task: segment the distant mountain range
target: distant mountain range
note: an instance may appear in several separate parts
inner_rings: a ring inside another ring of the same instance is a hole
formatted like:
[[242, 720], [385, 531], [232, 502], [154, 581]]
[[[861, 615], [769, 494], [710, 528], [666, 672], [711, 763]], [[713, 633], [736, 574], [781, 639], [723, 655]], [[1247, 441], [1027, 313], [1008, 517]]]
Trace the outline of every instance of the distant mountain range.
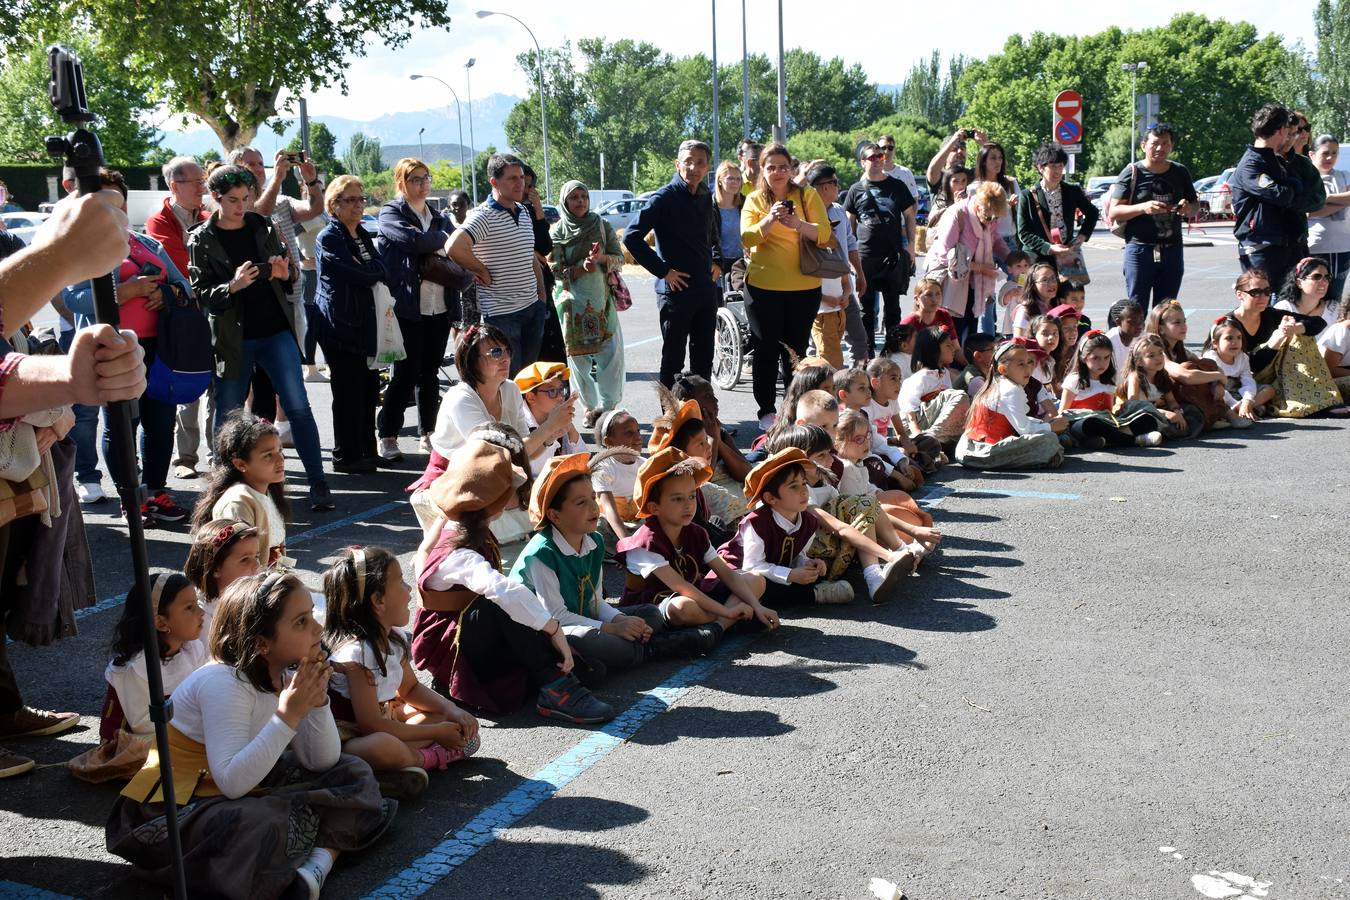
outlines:
[[[337, 138], [337, 151], [340, 156], [353, 134], [360, 132], [381, 142], [382, 149], [398, 145], [404, 152], [419, 145], [419, 129], [426, 128], [420, 139], [428, 152], [435, 146], [445, 152], [444, 158], [458, 165], [459, 131], [455, 107], [451, 105], [418, 111], [389, 113], [369, 121], [322, 115], [311, 117], [311, 123], [323, 122]], [[476, 99], [472, 102], [473, 146], [480, 151], [490, 145], [500, 149], [508, 146], [504, 129], [505, 119], [521, 98], [503, 94], [494, 94]], [[184, 131], [159, 131], [162, 144], [179, 153], [199, 155], [210, 149], [221, 150], [219, 140], [211, 129], [204, 126]], [[261, 129], [254, 142], [267, 157], [272, 148], [285, 146], [298, 131], [300, 122], [297, 118], [285, 120], [284, 134], [278, 135], [269, 129]], [[467, 103], [464, 108], [463, 142], [470, 145], [470, 113]]]

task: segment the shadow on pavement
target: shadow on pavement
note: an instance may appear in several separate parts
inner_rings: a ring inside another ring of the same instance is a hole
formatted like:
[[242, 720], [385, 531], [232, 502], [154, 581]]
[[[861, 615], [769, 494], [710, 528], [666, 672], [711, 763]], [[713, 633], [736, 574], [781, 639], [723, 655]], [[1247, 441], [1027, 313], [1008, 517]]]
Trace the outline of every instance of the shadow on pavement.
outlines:
[[[35, 896], [57, 896], [70, 895], [101, 900], [142, 900], [171, 895], [171, 891], [167, 891], [136, 876], [130, 866], [122, 862], [92, 860], [71, 856], [56, 857], [44, 856], [18, 856], [5, 859], [4, 878], [22, 884], [30, 884], [56, 893], [44, 894], [35, 892]], [[40, 873], [57, 874], [59, 881], [45, 881], [40, 879]]]
[[765, 737], [779, 736], [795, 730], [793, 726], [782, 721], [776, 713], [764, 710], [725, 710], [714, 707], [686, 705], [682, 704], [671, 708], [630, 738], [631, 743], [647, 746], [657, 746], [675, 742], [682, 738], [707, 738], [711, 739]]
[[[889, 665], [922, 668], [922, 664], [915, 662], [917, 652], [895, 642], [859, 635], [830, 634], [814, 628], [793, 626], [781, 650], [799, 657], [833, 663], [856, 665]], [[885, 623], [893, 621], [895, 606], [861, 607], [868, 610], [860, 619], [869, 619]]]
[[835, 689], [838, 683], [819, 675], [856, 670], [859, 665], [839, 664], [810, 665], [794, 661], [781, 664], [740, 664], [721, 670], [706, 682], [704, 688], [740, 696], [790, 698], [819, 695]]
[[538, 826], [563, 831], [599, 832], [642, 822], [649, 817], [648, 811], [634, 805], [597, 797], [577, 796], [556, 796], [540, 806], [522, 825], [527, 826]]
[[[1161, 466], [1145, 466], [1131, 465], [1111, 459], [1089, 459], [1082, 457], [1072, 457], [1065, 463], [1066, 471], [1078, 471], [1097, 472], [1109, 474], [1125, 472], [1154, 473], [1180, 473], [1184, 469]], [[1167, 456], [1173, 455], [1168, 452]], [[1161, 458], [1161, 456], [1150, 458]], [[1198, 446], [1194, 444], [1189, 446]]]
[[430, 897], [454, 896], [458, 900], [515, 898], [520, 897], [536, 898], [547, 897], [551, 900], [588, 900], [605, 896], [606, 887], [634, 883], [652, 874], [650, 868], [622, 851], [572, 843], [507, 840], [499, 837], [490, 850], [476, 865], [482, 866], [493, 861], [509, 861], [513, 871], [537, 873], [533, 878], [456, 878], [453, 896], [443, 889], [429, 893]]
[[[896, 613], [886, 619], [889, 623], [913, 630], [943, 632], [972, 632], [994, 629], [998, 624], [995, 618], [979, 610], [972, 603], [933, 599], [921, 599], [913, 603], [896, 608]], [[973, 594], [982, 598], [1005, 598], [1009, 596], [1006, 592], [981, 589], [963, 585], [966, 592], [963, 597], [969, 597]]]

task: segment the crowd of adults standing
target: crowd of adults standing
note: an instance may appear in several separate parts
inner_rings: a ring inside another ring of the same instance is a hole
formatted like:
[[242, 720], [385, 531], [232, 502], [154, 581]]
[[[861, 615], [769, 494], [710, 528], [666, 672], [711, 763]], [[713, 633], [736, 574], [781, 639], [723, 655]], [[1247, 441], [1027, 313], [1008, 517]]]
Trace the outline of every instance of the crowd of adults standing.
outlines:
[[[678, 146], [673, 176], [620, 236], [592, 209], [586, 184], [569, 180], [556, 199], [562, 218], [550, 227], [528, 166], [510, 154], [493, 154], [486, 167], [492, 196], [474, 210], [460, 191], [444, 213], [430, 205], [431, 169], [419, 159], [402, 159], [394, 169], [398, 195], [380, 208], [374, 236], [362, 224], [368, 200], [361, 180], [344, 174], [326, 184], [310, 162], [279, 152], [269, 177], [260, 152], [242, 147], [208, 169], [189, 156], [171, 159], [162, 170], [170, 195], [147, 221], [144, 235], [126, 229], [126, 183], [107, 171], [101, 196], [63, 203], [29, 249], [1, 239], [4, 360], [0, 367], [0, 434], [38, 410], [56, 409], [50, 423], [33, 426], [34, 443], [54, 481], [4, 480], [0, 506], [0, 588], [11, 635], [40, 643], [54, 639], [93, 588], [79, 505], [103, 499], [96, 439], [98, 406], [112, 399], [137, 399], [142, 493], [137, 511], [149, 522], [178, 522], [187, 516], [167, 489], [167, 476], [194, 477], [215, 430], [242, 405], [277, 422], [303, 464], [314, 511], [335, 508], [305, 382], [330, 379], [333, 398], [332, 470], [364, 473], [402, 458], [398, 441], [410, 408], [415, 409], [418, 446], [434, 470], [473, 424], [501, 420], [523, 432], [531, 458], [579, 445], [573, 412], [589, 427], [621, 407], [626, 376], [620, 313], [629, 300], [620, 274], [625, 252], [655, 277], [662, 350], [658, 379], [669, 387], [682, 372], [711, 376], [717, 311], [728, 288], [741, 292], [750, 333], [753, 389], [761, 429], [772, 427], [796, 360], [845, 335], [855, 366], [882, 354], [901, 356], [902, 298], [921, 274], [941, 285], [941, 310], [915, 304], [921, 322], [941, 321], [961, 341], [998, 332], [996, 304], [1018, 251], [1054, 274], [1062, 288], [1087, 277], [1081, 246], [1092, 238], [1101, 215], [1078, 185], [1065, 180], [1066, 151], [1046, 143], [1031, 160], [1039, 178], [1025, 186], [1009, 176], [1005, 149], [979, 129], [959, 129], [944, 141], [922, 174], [934, 199], [920, 272], [919, 187], [913, 172], [895, 162], [893, 135], [860, 144], [856, 180], [819, 160], [796, 160], [783, 144], [741, 141], [735, 161], [718, 162], [708, 144], [692, 139]], [[1350, 267], [1350, 175], [1337, 167], [1339, 143], [1328, 134], [1312, 138], [1306, 117], [1269, 104], [1252, 117], [1252, 139], [1230, 179], [1241, 268], [1231, 319], [1257, 381], [1279, 396], [1281, 415], [1308, 415], [1338, 405], [1350, 381], [1350, 346], [1342, 297]], [[1205, 389], [1225, 377], [1185, 349], [1186, 317], [1176, 304], [1184, 279], [1183, 223], [1199, 203], [1189, 171], [1171, 158], [1179, 138], [1167, 124], [1152, 124], [1112, 189], [1104, 212], [1122, 238], [1126, 292], [1163, 336], [1177, 384]], [[169, 403], [148, 391], [144, 370], [166, 351], [160, 312], [173, 301], [192, 300], [210, 322], [211, 386], [194, 402]], [[0, 641], [0, 738], [50, 732], [65, 722], [24, 706]], [[88, 276], [114, 268], [124, 333], [94, 326]], [[39, 338], [18, 328], [52, 296], [64, 321], [55, 358], [22, 353]], [[403, 344], [385, 385], [371, 363], [386, 302]], [[124, 498], [137, 492], [105, 435], [104, 453]], [[453, 337], [459, 383], [443, 399], [439, 375]], [[533, 390], [562, 376], [547, 364], [564, 362], [577, 397]], [[847, 259], [844, 275], [830, 278], [814, 270], [822, 251]], [[35, 572], [35, 550], [55, 536], [51, 573]], [[301, 187], [299, 199], [280, 191], [293, 170]], [[510, 376], [530, 371], [527, 398]]]

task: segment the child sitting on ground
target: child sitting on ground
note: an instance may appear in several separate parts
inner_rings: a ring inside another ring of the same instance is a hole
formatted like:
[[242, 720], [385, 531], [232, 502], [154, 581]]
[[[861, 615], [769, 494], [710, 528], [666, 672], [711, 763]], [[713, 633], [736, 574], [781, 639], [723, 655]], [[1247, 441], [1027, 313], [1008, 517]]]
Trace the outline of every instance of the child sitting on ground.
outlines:
[[958, 390], [963, 390], [972, 398], [978, 394], [989, 374], [996, 340], [992, 335], [977, 332], [967, 338], [965, 344], [965, 355], [969, 363], [965, 368], [953, 381], [953, 387]]
[[489, 525], [504, 510], [522, 501], [527, 507], [531, 483], [522, 440], [510, 427], [498, 423], [476, 427], [451, 455], [445, 472], [428, 489], [440, 516], [426, 528], [414, 568], [421, 602], [415, 617], [411, 648], [414, 665], [430, 673], [434, 690], [463, 704], [494, 713], [509, 713], [522, 705], [533, 688], [537, 714], [576, 724], [598, 724], [614, 717], [613, 708], [594, 697], [573, 673], [574, 661], [566, 635], [541, 599], [526, 586], [501, 574], [501, 549]]
[[365, 760], [375, 770], [383, 794], [403, 799], [418, 796], [429, 784], [428, 772], [469, 757], [479, 748], [478, 721], [470, 714], [418, 681], [409, 659], [409, 641], [405, 628], [409, 624], [411, 595], [396, 556], [379, 547], [350, 547], [323, 575], [326, 610], [324, 633], [331, 650], [329, 661], [334, 670], [329, 686], [330, 702], [344, 751]]
[[[691, 400], [678, 401], [671, 391], [658, 384], [657, 388], [663, 411], [653, 424], [653, 437], [649, 444], [649, 452], [653, 453], [670, 446], [676, 447], [690, 457], [701, 460], [713, 471], [715, 443], [708, 431], [707, 420], [698, 402]], [[710, 539], [716, 544], [729, 538], [739, 520], [748, 510], [737, 482], [734, 490], [711, 479], [700, 486], [698, 509], [695, 522], [709, 532]]]
[[[237, 900], [291, 896], [317, 898], [338, 854], [367, 848], [390, 828], [399, 806], [396, 800], [383, 798], [368, 763], [343, 753], [327, 692], [331, 673], [309, 591], [295, 575], [278, 571], [238, 579], [224, 592], [209, 641], [212, 660], [188, 676], [173, 692], [173, 716], [169, 728], [174, 797], [182, 807], [179, 826], [189, 896], [217, 896]], [[158, 755], [154, 753], [118, 797], [106, 825], [107, 850], [133, 863], [140, 875], [162, 885], [172, 883], [172, 850], [164, 827], [163, 776]]]
[[[902, 574], [911, 574], [926, 551], [919, 545], [907, 546], [901, 543], [890, 523], [889, 518], [872, 495], [841, 495], [833, 482], [833, 439], [822, 427], [811, 425], [799, 425], [782, 430], [771, 443], [772, 454], [795, 447], [808, 456], [803, 468], [809, 488], [810, 506], [807, 511], [819, 515], [825, 524], [830, 517], [869, 539], [887, 552], [883, 555], [869, 553], [850, 540], [848, 531], [834, 532], [826, 525], [818, 530], [806, 551], [808, 558], [826, 561], [826, 569], [820, 579], [825, 582], [843, 579], [856, 558], [860, 561], [864, 581], [875, 603], [890, 599], [883, 587], [884, 573], [888, 568], [880, 562], [895, 560]], [[891, 582], [896, 586], [901, 575], [897, 574]]]
[[753, 469], [746, 483], [745, 494], [753, 509], [741, 523], [736, 536], [717, 551], [729, 563], [766, 579], [764, 602], [776, 609], [812, 603], [826, 605], [849, 603], [855, 598], [852, 585], [842, 580], [823, 580], [830, 570], [825, 560], [808, 555], [819, 530], [835, 536], [857, 548], [869, 590], [878, 602], [889, 598], [902, 577], [911, 573], [917, 560], [913, 553], [889, 551], [861, 532], [821, 510], [811, 508], [807, 467], [815, 468], [801, 449], [789, 446], [772, 454]]
[[956, 451], [957, 459], [964, 466], [975, 469], [1056, 468], [1063, 462], [1063, 453], [1058, 436], [1068, 425], [1064, 418], [1055, 418], [1048, 422], [1029, 417], [1026, 388], [1035, 362], [1030, 348], [1037, 346], [1029, 338], [1015, 338], [1000, 345], [995, 352], [991, 377], [973, 403], [970, 416]]
[[1133, 341], [1144, 331], [1145, 316], [1142, 306], [1134, 300], [1124, 299], [1114, 304], [1108, 311], [1107, 318], [1109, 328], [1106, 335], [1112, 340], [1115, 367], [1118, 374], [1123, 372], [1128, 350]]
[[1047, 261], [1034, 264], [1028, 274], [1028, 280], [1021, 303], [1014, 308], [1011, 333], [1017, 337], [1031, 336], [1031, 323], [1034, 318], [1045, 314], [1058, 303], [1057, 299], [1061, 283], [1055, 266]]
[[612, 554], [617, 541], [629, 535], [636, 526], [639, 511], [634, 499], [637, 472], [642, 462], [640, 424], [626, 409], [618, 408], [602, 414], [597, 423], [595, 433], [596, 443], [602, 450], [591, 463], [592, 482], [602, 514], [600, 528], [608, 552]]
[[295, 562], [285, 555], [286, 526], [290, 508], [284, 492], [285, 470], [281, 443], [275, 426], [241, 408], [228, 414], [216, 437], [216, 458], [205, 489], [194, 510], [192, 525], [194, 534], [212, 519], [228, 519], [242, 522], [257, 529], [259, 542], [258, 557], [261, 568], [269, 568], [278, 563], [291, 568]]
[[879, 355], [892, 360], [898, 365], [902, 373], [912, 372], [912, 357], [917, 333], [917, 329], [911, 324], [900, 323], [888, 330], [884, 336], [882, 349]]
[[695, 524], [698, 487], [710, 477], [705, 465], [673, 447], [666, 447], [645, 460], [638, 474], [638, 501], [643, 523], [636, 532], [618, 544], [626, 570], [626, 584], [620, 608], [641, 604], [657, 604], [666, 622], [678, 627], [703, 626], [715, 641], [737, 622], [753, 618], [767, 628], [777, 628], [778, 615], [759, 601], [765, 590], [764, 579], [731, 567], [715, 552], [704, 529]]
[[197, 589], [199, 601], [204, 611], [202, 632], [204, 640], [208, 639], [219, 599], [230, 584], [239, 578], [256, 574], [259, 569], [259, 539], [257, 529], [245, 523], [228, 519], [214, 519], [197, 530], [184, 567], [184, 573]]
[[1147, 436], [1156, 429], [1156, 422], [1149, 410], [1136, 408], [1122, 409], [1118, 415], [1114, 413], [1117, 376], [1114, 367], [1112, 342], [1100, 330], [1091, 330], [1078, 342], [1072, 369], [1064, 379], [1060, 409], [1061, 413], [1070, 423], [1067, 433], [1075, 445], [1091, 449], [1137, 445], [1151, 447], [1153, 439]]
[[837, 489], [842, 496], [870, 496], [875, 498], [886, 512], [893, 532], [896, 536], [893, 541], [878, 519], [878, 538], [881, 543], [891, 549], [919, 544], [925, 552], [932, 552], [941, 540], [941, 533], [933, 528], [932, 516], [920, 508], [908, 494], [902, 491], [880, 489], [867, 465], [868, 444], [873, 432], [866, 416], [857, 410], [846, 409], [841, 413], [834, 435], [834, 451], [830, 470], [837, 480]]
[[[570, 370], [565, 363], [537, 362], [515, 374], [513, 381], [522, 393], [524, 421], [531, 435], [557, 407], [565, 405], [574, 407], [578, 397], [569, 394]], [[553, 456], [585, 452], [586, 448], [569, 416], [566, 431], [561, 438], [545, 444], [531, 459], [532, 474], [538, 475], [546, 461]]]
[[[103, 743], [67, 762], [67, 766], [75, 776], [92, 783], [131, 778], [145, 764], [154, 735], [143, 635], [143, 617], [147, 606], [135, 586], [128, 594], [120, 620], [115, 627], [110, 660], [104, 674], [108, 684], [98, 732]], [[207, 651], [201, 640], [203, 613], [191, 583], [182, 573], [155, 573], [149, 577], [150, 601], [156, 611], [155, 620], [163, 695], [168, 697], [189, 675], [207, 662]]]
[[997, 298], [997, 305], [1002, 311], [997, 334], [1005, 337], [1012, 336], [1014, 314], [1028, 288], [1029, 276], [1032, 266], [1032, 260], [1026, 252], [1017, 250], [1008, 254], [1005, 260], [1007, 271], [1007, 280], [1000, 286]]
[[913, 364], [914, 372], [906, 377], [899, 390], [898, 405], [900, 419], [911, 438], [921, 434], [928, 434], [944, 446], [954, 445], [959, 438], [972, 401], [965, 392], [953, 388], [949, 369], [956, 355], [953, 338], [940, 326], [920, 330], [916, 344]]
[[1229, 420], [1235, 427], [1244, 428], [1260, 420], [1260, 408], [1275, 398], [1277, 391], [1270, 385], [1257, 385], [1250, 366], [1250, 359], [1243, 349], [1243, 334], [1240, 324], [1228, 314], [1215, 319], [1204, 345], [1204, 358], [1214, 361], [1225, 376], [1225, 400], [1229, 409]]
[[651, 658], [698, 655], [713, 649], [718, 636], [707, 628], [668, 628], [660, 609], [651, 603], [629, 606], [620, 611], [603, 599], [603, 545], [595, 531], [600, 512], [589, 480], [588, 453], [552, 458], [536, 482], [531, 497], [530, 513], [537, 530], [512, 568], [511, 577], [533, 590], [562, 625], [569, 643], [601, 677], [607, 670], [632, 668]]
[[915, 490], [924, 483], [924, 472], [934, 471], [941, 463], [941, 448], [931, 436], [922, 436], [919, 441], [912, 440], [898, 420], [895, 400], [899, 393], [901, 376], [898, 364], [886, 357], [877, 357], [870, 362], [867, 370], [852, 369], [837, 373], [832, 385], [841, 407], [858, 411], [868, 418], [872, 426], [867, 455], [877, 461], [869, 466], [879, 474], [881, 488], [894, 487], [908, 491]]
[[1060, 341], [1060, 328], [1058, 319], [1047, 314], [1035, 317], [1030, 323], [1030, 335], [1032, 343], [1026, 345], [1033, 358], [1034, 366], [1026, 387], [1030, 415], [1048, 421], [1057, 415], [1058, 387], [1056, 376], [1056, 362]]
[[1056, 306], [1069, 305], [1075, 312], [1080, 334], [1092, 328], [1092, 320], [1084, 314], [1086, 303], [1086, 288], [1081, 282], [1071, 281], [1066, 281], [1061, 283], [1052, 311]]
[[1188, 422], [1172, 392], [1173, 383], [1165, 371], [1165, 350], [1163, 339], [1155, 334], [1143, 334], [1132, 343], [1117, 392], [1117, 404], [1132, 402], [1151, 405], [1159, 427], [1141, 440], [1141, 446], [1158, 446], [1163, 440], [1197, 436], [1203, 426], [1203, 421]]

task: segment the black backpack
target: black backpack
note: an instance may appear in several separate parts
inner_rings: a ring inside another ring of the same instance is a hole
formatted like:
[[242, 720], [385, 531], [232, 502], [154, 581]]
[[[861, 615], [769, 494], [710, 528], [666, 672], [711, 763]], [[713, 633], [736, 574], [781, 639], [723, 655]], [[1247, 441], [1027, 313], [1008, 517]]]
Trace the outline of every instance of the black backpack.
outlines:
[[166, 282], [160, 285], [165, 302], [159, 317], [156, 357], [147, 374], [147, 395], [154, 399], [179, 405], [189, 404], [197, 400], [210, 386], [215, 367], [215, 360], [209, 323], [195, 300], [178, 285]]

